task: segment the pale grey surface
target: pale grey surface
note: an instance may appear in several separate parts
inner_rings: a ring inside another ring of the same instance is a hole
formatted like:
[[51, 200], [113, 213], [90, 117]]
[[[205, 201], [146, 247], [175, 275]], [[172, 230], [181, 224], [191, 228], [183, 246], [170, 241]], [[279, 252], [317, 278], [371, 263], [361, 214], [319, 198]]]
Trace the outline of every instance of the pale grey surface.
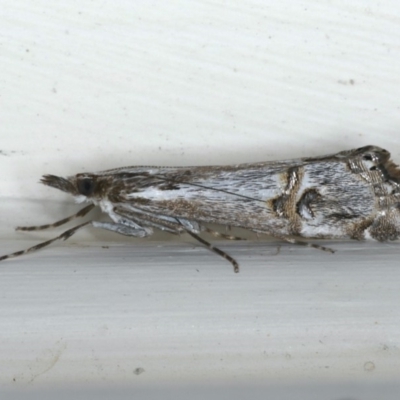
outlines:
[[[360, 243], [327, 243], [339, 251], [333, 255], [315, 249], [283, 245], [278, 255], [276, 243], [256, 242], [218, 243], [241, 263], [241, 272], [234, 275], [230, 264], [205, 249], [186, 243], [133, 242], [126, 244], [59, 245], [29, 256], [1, 263], [0, 342], [0, 377], [2, 385], [24, 387], [71, 382], [75, 384], [143, 385], [215, 384], [277, 384], [285, 386], [293, 382], [313, 385], [317, 382], [384, 382], [398, 379], [400, 367], [400, 333], [398, 244]], [[33, 242], [1, 242], [1, 253], [19, 249]]]
[[140, 399], [185, 400], [189, 399], [194, 400], [206, 399], [215, 400], [240, 400], [247, 398], [254, 400], [274, 399], [281, 400], [388, 400], [397, 400], [400, 387], [397, 383], [388, 383], [376, 385], [357, 383], [337, 385], [321, 385], [317, 384], [307, 385], [289, 385], [285, 386], [265, 385], [261, 386], [257, 385], [241, 386], [237, 385], [221, 386], [206, 385], [189, 387], [184, 385], [179, 387], [169, 386], [146, 387], [102, 388], [88, 388], [74, 389], [62, 387], [55, 390], [44, 390], [14, 391], [0, 392], [7, 400], [27, 399], [31, 400], [54, 399], [61, 400], [73, 398], [77, 400], [96, 399]]

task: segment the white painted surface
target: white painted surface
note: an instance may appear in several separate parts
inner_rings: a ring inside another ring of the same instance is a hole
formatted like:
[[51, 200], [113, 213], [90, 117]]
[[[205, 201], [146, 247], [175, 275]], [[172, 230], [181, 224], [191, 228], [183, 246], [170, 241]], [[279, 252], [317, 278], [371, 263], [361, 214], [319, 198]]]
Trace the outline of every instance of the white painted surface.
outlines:
[[[182, 165], [231, 163], [317, 155], [370, 144], [386, 147], [400, 163], [400, 79], [399, 70], [400, 3], [396, 1], [265, 2], [261, 1], [206, 2], [162, 1], [64, 2], [3, 0], [0, 11], [0, 219], [1, 254], [26, 247], [26, 235], [13, 233], [14, 226], [46, 223], [76, 211], [66, 195], [36, 184], [43, 173], [65, 175], [132, 164]], [[400, 369], [398, 244], [343, 244], [334, 256], [307, 249], [287, 247], [271, 261], [272, 246], [256, 245], [256, 251], [236, 244], [222, 245], [241, 260], [242, 272], [235, 276], [228, 265], [203, 249], [172, 243], [156, 248], [154, 243], [99, 249], [92, 239], [119, 240], [115, 236], [87, 233], [73, 239], [88, 248], [71, 248], [62, 244], [32, 256], [1, 265], [0, 294], [1, 383], [20, 386], [71, 382], [92, 383], [219, 382], [273, 381], [284, 386], [289, 378], [303, 382], [346, 380], [395, 380]], [[52, 235], [43, 233], [31, 236], [39, 241]], [[143, 368], [146, 372], [135, 376], [134, 369]]]
[[[359, 243], [355, 246], [347, 243], [329, 243], [339, 251], [334, 255], [312, 249], [284, 245], [277, 256], [275, 243], [221, 243], [220, 246], [241, 262], [241, 272], [234, 275], [231, 265], [203, 248], [181, 243], [147, 243], [114, 245], [104, 248], [99, 244], [56, 247], [32, 256], [4, 263], [0, 282], [1, 353], [6, 363], [0, 365], [0, 376], [3, 384], [14, 382], [24, 385], [50, 383], [83, 383], [106, 382], [112, 384], [182, 384], [207, 382], [211, 384], [285, 384], [298, 381], [307, 383], [358, 380], [396, 380], [399, 373], [400, 312], [397, 306], [400, 272], [396, 260], [399, 250], [399, 245]], [[11, 246], [16, 249], [16, 244], [4, 242], [1, 251]]]

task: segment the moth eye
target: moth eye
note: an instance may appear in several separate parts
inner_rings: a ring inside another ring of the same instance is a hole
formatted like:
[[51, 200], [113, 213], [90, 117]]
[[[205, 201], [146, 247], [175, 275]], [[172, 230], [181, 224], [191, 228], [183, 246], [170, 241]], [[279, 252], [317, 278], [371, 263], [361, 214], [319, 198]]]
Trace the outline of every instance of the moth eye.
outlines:
[[363, 159], [367, 161], [372, 161], [372, 156], [370, 154], [366, 154], [368, 155], [363, 156]]
[[79, 193], [85, 196], [89, 196], [93, 194], [94, 190], [94, 183], [92, 179], [88, 178], [85, 178], [77, 182], [79, 183], [77, 184]]

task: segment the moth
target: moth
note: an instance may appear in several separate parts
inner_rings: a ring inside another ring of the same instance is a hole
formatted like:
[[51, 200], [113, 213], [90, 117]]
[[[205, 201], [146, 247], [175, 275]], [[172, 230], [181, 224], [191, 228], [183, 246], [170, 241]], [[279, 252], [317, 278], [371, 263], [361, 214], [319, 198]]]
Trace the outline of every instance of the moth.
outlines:
[[124, 235], [143, 238], [152, 234], [155, 228], [176, 235], [187, 233], [211, 250], [229, 261], [237, 273], [240, 269], [236, 260], [204, 239], [202, 235], [206, 233], [222, 238], [235, 240], [240, 238], [208, 228], [209, 223], [243, 228], [256, 233], [268, 235], [279, 240], [313, 247], [332, 252], [329, 248], [308, 242], [310, 238], [325, 239], [330, 238], [372, 239], [383, 241], [398, 239], [400, 234], [400, 168], [391, 161], [389, 152], [376, 146], [366, 146], [325, 156], [281, 161], [250, 163], [224, 166], [156, 167], [136, 166], [113, 169], [95, 173], [81, 173], [65, 178], [44, 174], [41, 183], [71, 194], [78, 203], [90, 203], [77, 213], [52, 224], [29, 227], [18, 227], [17, 230], [30, 231], [58, 227], [76, 218], [86, 216], [96, 205], [110, 217], [110, 221], [88, 221], [67, 230], [60, 235], [30, 248], [0, 257], [3, 260], [38, 250], [58, 240], [66, 240], [82, 228], [89, 225]]

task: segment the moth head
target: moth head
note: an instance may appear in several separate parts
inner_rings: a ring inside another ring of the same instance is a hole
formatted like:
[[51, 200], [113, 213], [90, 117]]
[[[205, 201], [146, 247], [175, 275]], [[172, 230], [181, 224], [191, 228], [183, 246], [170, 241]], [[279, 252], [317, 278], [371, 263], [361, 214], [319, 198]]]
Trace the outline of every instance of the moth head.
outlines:
[[99, 195], [101, 187], [99, 184], [97, 176], [90, 174], [79, 174], [74, 176], [66, 178], [56, 176], [52, 175], [44, 175], [40, 182], [46, 185], [63, 191], [67, 193], [71, 194], [76, 197], [77, 202], [82, 202], [90, 199]]

